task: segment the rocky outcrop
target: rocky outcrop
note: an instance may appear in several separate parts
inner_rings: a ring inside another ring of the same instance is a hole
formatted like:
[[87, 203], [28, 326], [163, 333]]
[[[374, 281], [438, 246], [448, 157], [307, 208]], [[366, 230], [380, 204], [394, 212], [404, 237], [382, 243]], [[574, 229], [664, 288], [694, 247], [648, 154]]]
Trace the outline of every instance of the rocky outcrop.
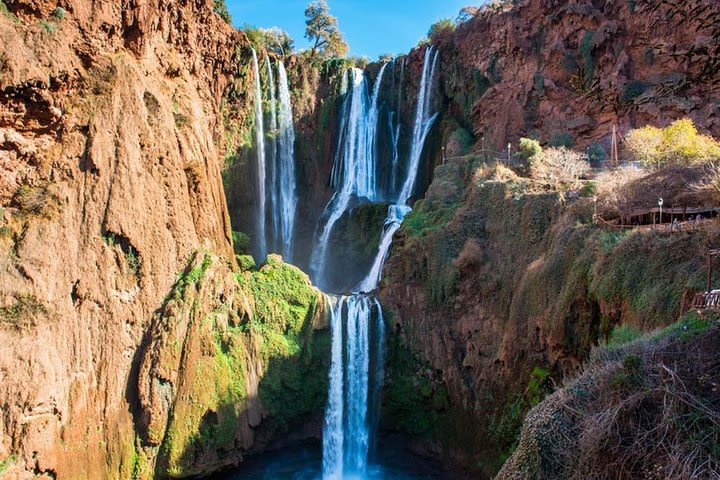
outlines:
[[[235, 273], [216, 255], [198, 253], [180, 277], [148, 331], [137, 377], [130, 380], [130, 388], [137, 388], [139, 404], [137, 415], [138, 434], [133, 471], [136, 478], [181, 477], [204, 474], [240, 463], [246, 454], [260, 449], [295, 428], [300, 431], [323, 406], [327, 388], [326, 376], [317, 374], [328, 370], [326, 332], [316, 333], [317, 329], [327, 327], [324, 295], [310, 286], [308, 277], [296, 268], [282, 263], [279, 257], [271, 256], [261, 268]], [[319, 429], [309, 429], [304, 433], [320, 437]]]
[[474, 134], [476, 148], [493, 147], [502, 152], [508, 143], [516, 144], [520, 136], [530, 136], [543, 142], [574, 145], [583, 149], [594, 144], [610, 153], [613, 124], [621, 136], [630, 129], [647, 124], [666, 125], [679, 118], [690, 117], [705, 131], [720, 136], [718, 105], [718, 73], [714, 58], [717, 52], [716, 6], [712, 0], [695, 0], [683, 3], [621, 0], [605, 1], [580, 0], [566, 1], [524, 0], [519, 2], [493, 2], [472, 19], [459, 25], [454, 32], [439, 30], [431, 39], [440, 49], [442, 61], [442, 88], [449, 101], [449, 113]]
[[[439, 167], [427, 196], [407, 218], [399, 232], [384, 271], [380, 293], [392, 330], [388, 356], [385, 417], [385, 426], [405, 430], [425, 440], [424, 448], [453, 459], [464, 465], [493, 474], [512, 447], [525, 411], [540, 399], [548, 387], [549, 377], [563, 378], [574, 373], [592, 349], [618, 323], [649, 331], [676, 321], [685, 298], [704, 287], [704, 259], [696, 253], [718, 240], [716, 230], [695, 230], [682, 234], [643, 232], [627, 234], [603, 230], [592, 223], [592, 199], [563, 202], [559, 196], [501, 167], [490, 168], [479, 161], [475, 166], [464, 163]], [[442, 186], [449, 182], [455, 184], [451, 190]]]
[[0, 329], [0, 454], [8, 479], [43, 474], [60, 478], [130, 478], [135, 445], [137, 392], [128, 386], [139, 367], [141, 346], [155, 314], [194, 250], [202, 246], [233, 261], [227, 210], [220, 176], [224, 130], [220, 115], [221, 101], [241, 60], [236, 49], [247, 40], [213, 13], [213, 1], [48, 1], [18, 0], [0, 4]]

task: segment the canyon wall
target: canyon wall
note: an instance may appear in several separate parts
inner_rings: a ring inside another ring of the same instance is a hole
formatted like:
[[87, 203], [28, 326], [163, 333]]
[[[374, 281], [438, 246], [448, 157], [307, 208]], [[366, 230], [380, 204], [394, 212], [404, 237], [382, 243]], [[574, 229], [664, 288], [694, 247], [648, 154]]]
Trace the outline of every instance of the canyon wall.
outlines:
[[[284, 283], [275, 285], [243, 258], [239, 266], [233, 254], [230, 223], [221, 176], [226, 152], [234, 152], [252, 121], [247, 114], [249, 40], [214, 14], [214, 1], [16, 1], [0, 2], [0, 348], [0, 463], [5, 478], [23, 478], [45, 474], [54, 478], [146, 478], [203, 473], [239, 462], [245, 452], [270, 442], [300, 416], [303, 421], [322, 406], [323, 384], [302, 381], [303, 372], [322, 369], [323, 348], [310, 349], [314, 323], [321, 321], [322, 301], [303, 274], [279, 263], [264, 267]], [[288, 384], [312, 400], [277, 413]], [[192, 383], [199, 364], [207, 366], [204, 384]], [[218, 439], [209, 444], [206, 436], [218, 431]]]
[[[613, 123], [620, 134], [644, 124], [665, 125], [678, 118], [691, 117], [702, 131], [720, 135], [717, 80], [698, 71], [711, 60], [713, 41], [708, 28], [691, 16], [673, 16], [668, 6], [655, 7], [650, 2], [602, 1], [547, 2], [530, 0], [497, 9], [489, 7], [455, 29], [438, 29], [429, 39], [441, 52], [442, 66], [437, 85], [441, 112], [426, 149], [426, 193], [397, 233], [379, 292], [391, 326], [383, 417], [386, 430], [410, 433], [418, 450], [455, 460], [462, 467], [493, 476], [513, 449], [526, 411], [552, 389], [552, 380], [573, 376], [594, 346], [620, 324], [648, 331], [674, 322], [695, 291], [704, 289], [704, 259], [698, 253], [719, 241], [715, 230], [699, 230], [678, 235], [647, 233], [623, 235], [594, 227], [592, 195], [573, 202], [506, 169], [488, 166], [522, 136], [531, 136], [546, 144], [572, 146], [609, 155]], [[685, 56], [671, 53], [670, 44], [679, 52], [699, 51], [689, 64]], [[670, 184], [656, 179], [653, 188], [664, 193]]]

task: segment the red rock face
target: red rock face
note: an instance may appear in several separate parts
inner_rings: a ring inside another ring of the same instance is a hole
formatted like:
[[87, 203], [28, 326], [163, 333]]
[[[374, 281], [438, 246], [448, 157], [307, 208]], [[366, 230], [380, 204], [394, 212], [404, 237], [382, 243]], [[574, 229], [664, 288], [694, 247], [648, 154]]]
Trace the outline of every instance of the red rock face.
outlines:
[[[484, 136], [501, 150], [524, 135], [547, 141], [563, 133], [569, 134], [576, 146], [583, 148], [597, 141], [609, 151], [613, 123], [622, 135], [631, 128], [648, 124], [665, 125], [678, 118], [690, 117], [705, 131], [720, 136], [720, 111], [717, 75], [701, 71], [712, 63], [718, 40], [712, 38], [711, 14], [678, 16], [667, 6], [655, 7], [656, 2], [619, 0], [603, 1], [580, 0], [568, 1], [526, 0], [505, 13], [486, 12], [459, 26], [454, 34], [438, 40], [443, 56], [443, 87], [451, 103], [451, 114], [465, 118], [478, 137]], [[680, 13], [687, 14], [697, 6], [704, 6], [706, 12], [716, 12], [717, 6], [713, 0], [694, 0], [680, 7]]]
[[193, 250], [202, 246], [231, 258], [230, 229], [221, 178], [223, 126], [219, 115], [221, 98], [238, 64], [236, 49], [246, 38], [212, 13], [213, 1], [64, 1], [65, 15], [52, 15], [57, 2], [21, 0], [7, 3], [12, 14], [0, 16], [0, 225], [0, 407], [0, 460], [19, 452], [6, 474], [11, 478], [49, 473], [61, 478], [129, 478], [135, 436], [132, 413], [137, 399], [128, 379], [137, 374], [138, 349], [151, 320]]

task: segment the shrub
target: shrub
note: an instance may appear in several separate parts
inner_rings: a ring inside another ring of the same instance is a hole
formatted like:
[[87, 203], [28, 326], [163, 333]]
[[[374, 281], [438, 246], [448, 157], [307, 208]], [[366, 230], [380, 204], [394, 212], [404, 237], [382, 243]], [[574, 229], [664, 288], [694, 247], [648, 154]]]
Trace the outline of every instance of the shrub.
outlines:
[[55, 25], [50, 22], [45, 20], [41, 20], [40, 22], [40, 26], [48, 33], [53, 34], [56, 28]]
[[214, 0], [214, 6], [213, 11], [217, 14], [228, 24], [232, 24], [232, 17], [226, 4], [224, 0]]
[[431, 26], [429, 30], [427, 35], [432, 43], [442, 43], [450, 37], [454, 32], [456, 28], [455, 22], [448, 18], [446, 18], [438, 21]]
[[65, 17], [67, 12], [64, 8], [58, 6], [52, 13], [52, 17], [57, 20], [60, 21], [64, 20]]
[[601, 167], [606, 158], [606, 153], [604, 148], [598, 143], [592, 143], [588, 148], [587, 152], [588, 160], [593, 167]]
[[232, 237], [234, 253], [241, 256], [249, 255], [250, 251], [250, 241], [248, 236], [242, 232], [232, 231]]
[[539, 142], [536, 140], [528, 138], [520, 138], [518, 146], [518, 150], [515, 154], [515, 157], [520, 163], [522, 170], [526, 170], [530, 169], [530, 165], [538, 160], [542, 154], [542, 148]]
[[626, 146], [631, 155], [637, 160], [646, 164], [658, 167], [686, 165], [696, 165], [705, 164], [720, 159], [720, 143], [711, 137], [699, 134], [691, 119], [682, 119], [674, 122], [669, 126], [663, 129], [652, 126], [648, 126], [630, 131], [625, 140]]
[[567, 132], [558, 131], [553, 133], [548, 143], [552, 147], [561, 147], [572, 148], [574, 144], [574, 140], [571, 134]]
[[634, 80], [625, 85], [622, 98], [626, 102], [630, 102], [641, 95], [645, 92], [648, 86], [644, 81]]
[[572, 187], [576, 186], [579, 178], [590, 171], [590, 166], [584, 155], [578, 153], [563, 147], [556, 148], [552, 147], [544, 150], [540, 156], [533, 159], [530, 164], [531, 176], [536, 179], [543, 181], [551, 185], [558, 190], [565, 186]]

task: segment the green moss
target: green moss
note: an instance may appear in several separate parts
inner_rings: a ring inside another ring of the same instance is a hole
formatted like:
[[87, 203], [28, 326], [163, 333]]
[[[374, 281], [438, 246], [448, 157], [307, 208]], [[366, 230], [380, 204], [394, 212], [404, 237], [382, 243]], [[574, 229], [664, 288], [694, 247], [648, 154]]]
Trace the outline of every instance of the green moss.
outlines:
[[19, 18], [13, 13], [9, 10], [5, 2], [1, 0], [0, 1], [0, 14], [4, 15], [5, 17], [9, 19], [14, 23], [19, 23]]
[[628, 325], [620, 325], [613, 328], [607, 341], [606, 345], [611, 347], [618, 346], [633, 342], [642, 337], [642, 332]]
[[17, 461], [17, 455], [12, 454], [8, 457], [0, 462], [0, 473], [2, 473], [11, 465]]
[[34, 295], [28, 294], [22, 294], [15, 296], [13, 305], [0, 307], [0, 323], [4, 323], [19, 328], [35, 324], [35, 316], [46, 314], [46, 309], [38, 300]]

